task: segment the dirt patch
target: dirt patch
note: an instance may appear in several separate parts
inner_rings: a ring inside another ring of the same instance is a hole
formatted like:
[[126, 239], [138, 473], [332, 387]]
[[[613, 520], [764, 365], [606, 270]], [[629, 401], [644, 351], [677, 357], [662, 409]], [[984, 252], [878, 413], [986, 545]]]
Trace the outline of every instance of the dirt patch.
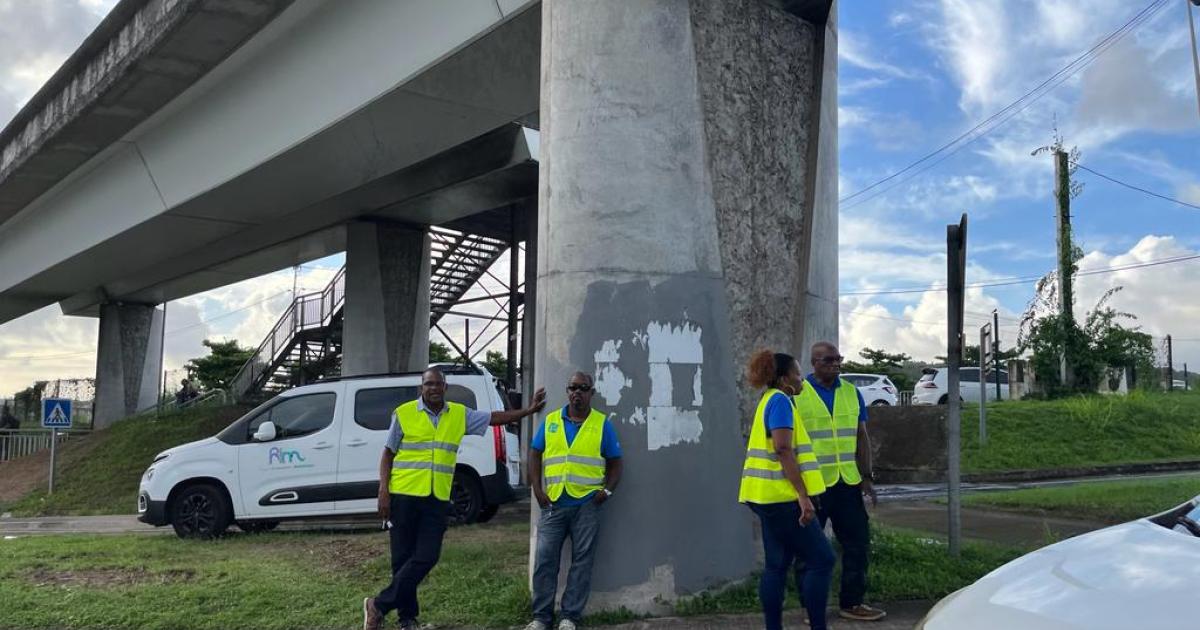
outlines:
[[381, 558], [390, 558], [387, 536], [381, 535], [359, 535], [353, 536], [307, 541], [300, 547], [300, 554], [311, 560], [311, 566], [323, 567], [330, 571], [342, 574], [360, 574], [366, 565]]
[[159, 585], [193, 581], [196, 572], [189, 569], [182, 569], [150, 572], [142, 568], [109, 568], [74, 570], [57, 570], [42, 566], [33, 569], [24, 576], [26, 580], [36, 586], [63, 587], [67, 588], [78, 587], [103, 589], [142, 585]]
[[[28, 456], [0, 463], [0, 505], [17, 501], [33, 491], [45, 488], [48, 480], [49, 458], [49, 451], [45, 450]], [[101, 442], [98, 435], [74, 437], [61, 445], [58, 455], [60, 467], [87, 457]]]

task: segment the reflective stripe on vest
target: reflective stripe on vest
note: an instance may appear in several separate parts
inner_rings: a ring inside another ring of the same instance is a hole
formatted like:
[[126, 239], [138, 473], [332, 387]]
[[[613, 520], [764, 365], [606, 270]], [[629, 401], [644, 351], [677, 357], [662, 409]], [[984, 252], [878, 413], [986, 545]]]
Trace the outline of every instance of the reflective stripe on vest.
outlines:
[[[798, 500], [798, 493], [786, 477], [774, 447], [772, 439], [765, 426], [765, 412], [767, 404], [773, 395], [786, 395], [776, 389], [768, 389], [761, 398], [754, 417], [740, 484], [739, 501], [745, 503], [767, 504], [794, 501]], [[821, 494], [825, 489], [814, 450], [795, 405], [789, 397], [793, 415], [793, 449], [807, 493], [811, 496]]]
[[860, 409], [857, 392], [853, 384], [839, 378], [835, 394], [832, 414], [811, 383], [807, 382], [795, 401], [809, 436], [812, 440], [824, 483], [829, 487], [841, 480], [851, 485], [858, 485], [862, 480], [856, 462], [857, 440]]
[[389, 485], [389, 493], [421, 497], [433, 495], [440, 500], [449, 501], [459, 446], [466, 430], [466, 408], [458, 403], [445, 402], [446, 407], [435, 428], [428, 414], [418, 408], [416, 400], [398, 406], [394, 414], [403, 432], [403, 438], [394, 456]]
[[548, 497], [555, 502], [565, 493], [574, 498], [583, 498], [603, 488], [606, 464], [601, 452], [605, 415], [593, 409], [580, 427], [569, 446], [566, 439], [564, 421], [561, 408], [547, 415], [545, 422], [545, 451], [543, 455], [543, 481]]

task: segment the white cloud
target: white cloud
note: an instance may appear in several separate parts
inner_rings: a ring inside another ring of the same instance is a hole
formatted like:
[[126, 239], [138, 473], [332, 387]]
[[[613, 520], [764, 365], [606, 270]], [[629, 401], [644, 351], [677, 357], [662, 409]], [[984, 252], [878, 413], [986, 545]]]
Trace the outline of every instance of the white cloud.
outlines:
[[887, 57], [870, 49], [868, 44], [851, 31], [843, 28], [838, 35], [838, 53], [839, 61], [866, 70], [871, 71], [890, 78], [910, 80], [930, 80], [929, 75], [923, 71], [903, 67], [883, 61]]

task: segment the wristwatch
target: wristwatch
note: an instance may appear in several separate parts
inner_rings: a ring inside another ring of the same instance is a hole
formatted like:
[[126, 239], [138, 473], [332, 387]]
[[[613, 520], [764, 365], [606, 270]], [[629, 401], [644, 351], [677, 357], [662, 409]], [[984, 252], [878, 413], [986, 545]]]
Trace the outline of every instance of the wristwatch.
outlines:
[[606, 488], [602, 488], [601, 491], [602, 492], [606, 495], [606, 498], [610, 498], [612, 497], [614, 493], [610, 490]]

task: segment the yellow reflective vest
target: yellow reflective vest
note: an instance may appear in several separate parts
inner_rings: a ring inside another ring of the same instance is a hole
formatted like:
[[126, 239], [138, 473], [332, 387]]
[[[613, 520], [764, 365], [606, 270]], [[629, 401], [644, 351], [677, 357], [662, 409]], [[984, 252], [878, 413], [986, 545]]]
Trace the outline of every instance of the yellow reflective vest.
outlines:
[[547, 415], [545, 422], [545, 451], [543, 455], [543, 479], [548, 497], [553, 501], [557, 501], [565, 491], [569, 496], [579, 499], [604, 488], [605, 462], [601, 452], [605, 415], [593, 409], [568, 446], [566, 438], [562, 410], [558, 409]]
[[832, 486], [841, 479], [850, 485], [858, 485], [862, 480], [856, 461], [857, 438], [860, 409], [858, 394], [854, 386], [846, 380], [839, 378], [832, 413], [812, 386], [808, 382], [795, 400], [807, 432], [812, 441], [823, 480], [826, 486]]
[[433, 495], [440, 500], [447, 501], [450, 497], [459, 446], [466, 431], [466, 408], [462, 405], [448, 401], [444, 403], [446, 407], [438, 422], [436, 428], [426, 412], [419, 409], [417, 400], [400, 405], [395, 412], [396, 420], [403, 432], [403, 438], [394, 457], [389, 484], [389, 493], [421, 497]]
[[[762, 504], [781, 503], [798, 500], [799, 494], [785, 476], [771, 437], [765, 426], [765, 411], [769, 400], [776, 394], [787, 396], [777, 389], [768, 389], [762, 396], [755, 414], [743, 469], [738, 502]], [[795, 455], [808, 496], [815, 496], [824, 492], [826, 487], [822, 479], [810, 439], [794, 402], [789, 398], [793, 414], [793, 442]]]

